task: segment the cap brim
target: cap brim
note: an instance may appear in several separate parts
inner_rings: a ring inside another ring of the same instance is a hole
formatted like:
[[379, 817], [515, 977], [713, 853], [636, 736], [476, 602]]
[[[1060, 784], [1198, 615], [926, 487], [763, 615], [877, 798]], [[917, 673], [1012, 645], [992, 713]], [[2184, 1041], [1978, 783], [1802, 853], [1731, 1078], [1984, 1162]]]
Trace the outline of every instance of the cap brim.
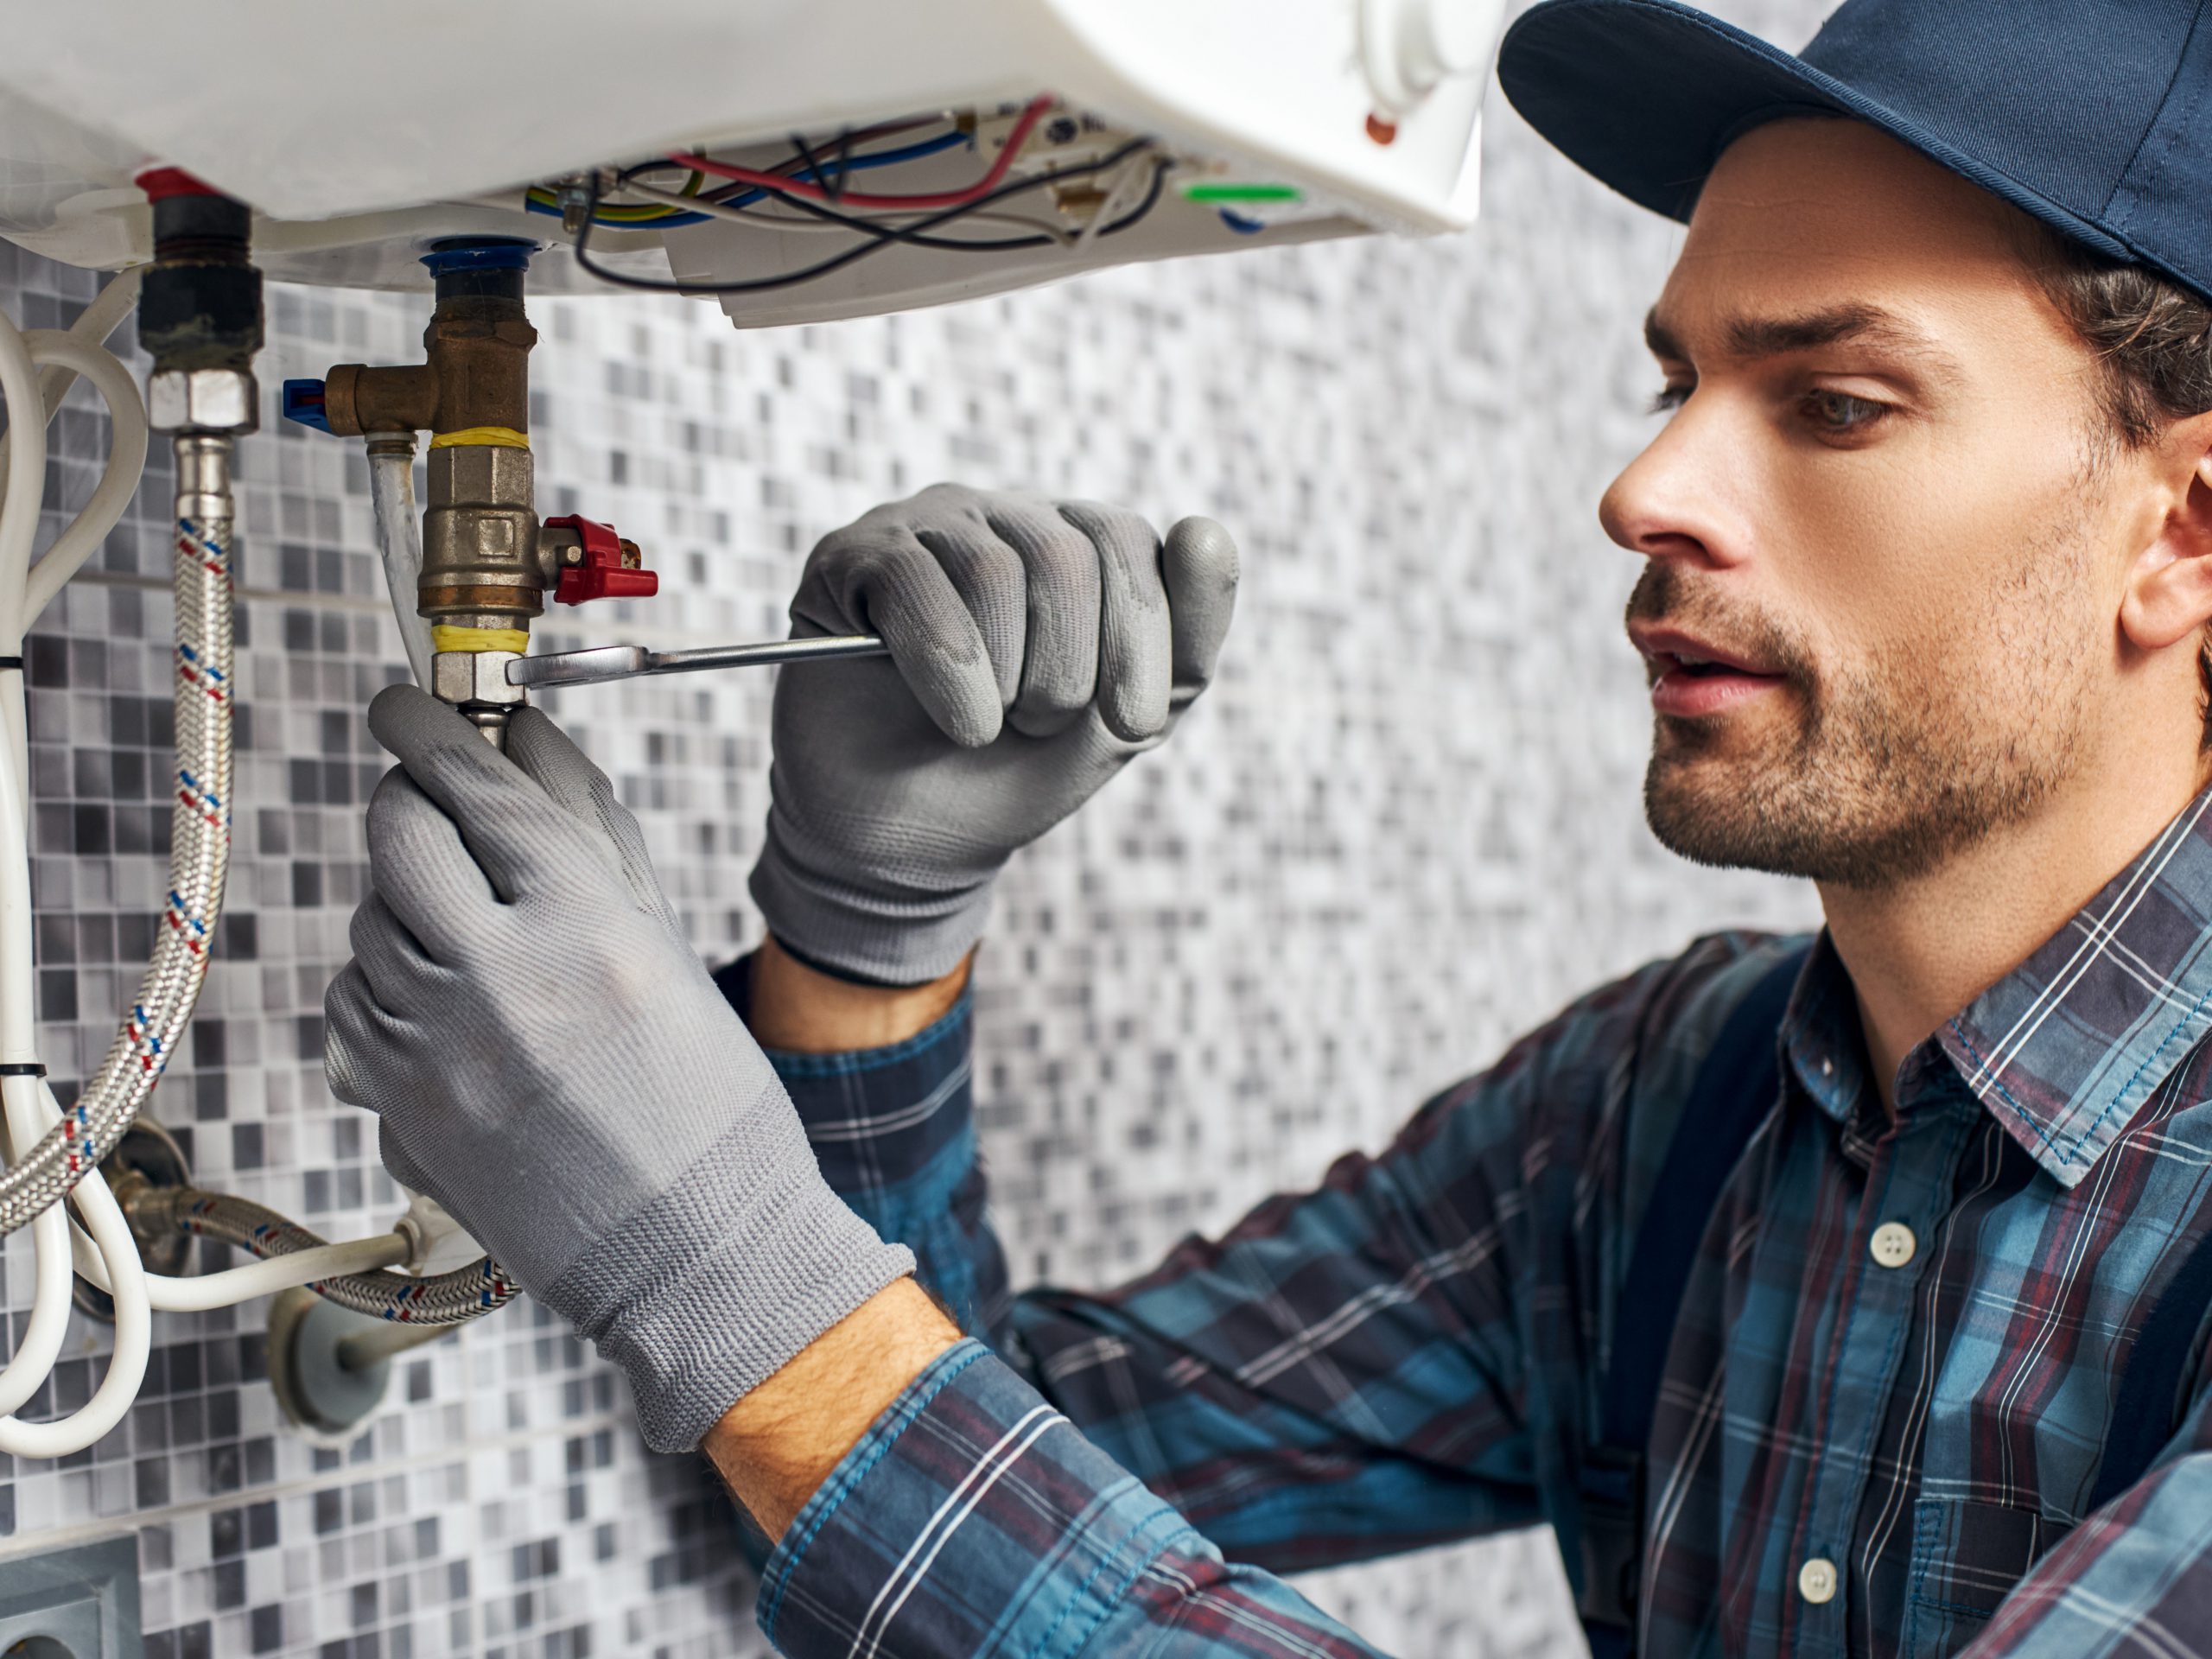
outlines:
[[1855, 118], [1881, 129], [1970, 181], [2113, 258], [2135, 260], [2139, 252], [2055, 202], [1945, 143], [1915, 122], [1759, 38], [1673, 0], [1545, 0], [1516, 20], [1502, 41], [1499, 82], [1517, 111], [1556, 148], [1594, 176], [1632, 200], [1676, 220], [1688, 221], [1708, 174], [1729, 143], [1754, 126], [1797, 112], [1826, 112]]

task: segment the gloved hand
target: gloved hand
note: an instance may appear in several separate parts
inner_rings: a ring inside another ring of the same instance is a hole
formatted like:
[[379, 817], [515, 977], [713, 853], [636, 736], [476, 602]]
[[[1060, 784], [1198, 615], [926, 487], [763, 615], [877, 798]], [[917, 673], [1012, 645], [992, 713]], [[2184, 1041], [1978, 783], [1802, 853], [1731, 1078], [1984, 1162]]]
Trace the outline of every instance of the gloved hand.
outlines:
[[1158, 745], [1211, 678], [1234, 604], [1238, 556], [1228, 533], [1209, 518], [1184, 518], [1160, 541], [1142, 518], [1108, 505], [935, 486], [906, 501], [877, 508], [816, 546], [791, 607], [794, 638], [871, 631], [885, 639], [891, 658], [785, 668], [774, 692], [772, 809], [751, 891], [773, 934], [804, 959], [852, 978], [888, 985], [920, 984], [952, 970], [982, 934], [994, 878], [1012, 853], [1061, 821], [1138, 753]]
[[410, 686], [394, 686], [370, 705], [371, 729], [401, 763], [381, 781], [367, 813], [372, 893], [355, 912], [351, 936], [355, 956], [326, 995], [326, 1071], [334, 1094], [378, 1114], [384, 1161], [399, 1181], [438, 1200], [531, 1293], [627, 1371], [647, 1443], [660, 1451], [690, 1450], [725, 1410], [817, 1336], [914, 1265], [906, 1249], [887, 1245], [826, 1185], [782, 1084], [685, 941], [653, 875], [638, 827], [604, 777], [540, 711], [517, 714], [503, 758], [455, 712]]

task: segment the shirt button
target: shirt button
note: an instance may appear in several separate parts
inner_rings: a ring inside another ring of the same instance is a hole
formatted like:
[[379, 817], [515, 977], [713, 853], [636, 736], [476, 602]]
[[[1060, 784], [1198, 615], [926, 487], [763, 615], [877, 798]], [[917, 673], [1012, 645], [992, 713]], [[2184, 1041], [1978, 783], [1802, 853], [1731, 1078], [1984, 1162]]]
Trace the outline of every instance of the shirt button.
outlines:
[[1834, 1070], [1834, 1063], [1832, 1058], [1823, 1058], [1821, 1063], [1821, 1071], [1823, 1077], [1832, 1076]]
[[1838, 1575], [1834, 1564], [1827, 1558], [1810, 1558], [1803, 1563], [1798, 1575], [1798, 1587], [1803, 1600], [1815, 1605], [1826, 1604], [1834, 1597], [1838, 1587]]
[[1886, 1268], [1895, 1269], [1908, 1265], [1916, 1252], [1916, 1238], [1910, 1228], [1899, 1222], [1890, 1222], [1878, 1226], [1872, 1234], [1870, 1242], [1870, 1254], [1877, 1264]]

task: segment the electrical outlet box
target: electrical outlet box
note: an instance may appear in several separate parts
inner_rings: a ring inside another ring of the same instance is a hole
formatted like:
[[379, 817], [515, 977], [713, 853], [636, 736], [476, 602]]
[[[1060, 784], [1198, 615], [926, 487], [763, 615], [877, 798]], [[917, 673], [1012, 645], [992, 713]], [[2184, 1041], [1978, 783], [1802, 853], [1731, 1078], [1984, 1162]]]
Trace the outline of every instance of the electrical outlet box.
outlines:
[[136, 1538], [127, 1535], [39, 1555], [0, 1561], [0, 1656], [7, 1659], [143, 1659]]

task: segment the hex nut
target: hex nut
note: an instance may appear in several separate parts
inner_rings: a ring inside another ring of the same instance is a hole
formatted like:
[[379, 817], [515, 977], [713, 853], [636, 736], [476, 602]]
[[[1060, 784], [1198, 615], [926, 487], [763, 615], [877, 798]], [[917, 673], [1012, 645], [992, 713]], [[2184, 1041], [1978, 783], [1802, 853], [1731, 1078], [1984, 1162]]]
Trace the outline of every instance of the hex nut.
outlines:
[[159, 370], [149, 378], [148, 415], [150, 426], [160, 430], [242, 434], [257, 429], [258, 397], [256, 379], [250, 371], [230, 369]]
[[480, 652], [442, 652], [434, 654], [430, 691], [435, 696], [450, 704], [521, 705], [527, 699], [525, 688], [507, 683], [506, 665], [519, 659], [519, 652], [492, 651]]

